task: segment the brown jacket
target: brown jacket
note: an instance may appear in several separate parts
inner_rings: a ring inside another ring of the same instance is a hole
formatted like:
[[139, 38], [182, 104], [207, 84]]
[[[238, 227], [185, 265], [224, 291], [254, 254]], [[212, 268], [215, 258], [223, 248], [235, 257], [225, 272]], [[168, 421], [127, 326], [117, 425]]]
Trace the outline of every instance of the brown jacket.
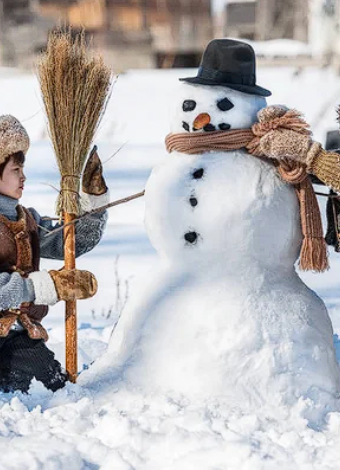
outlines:
[[[18, 221], [11, 221], [0, 214], [0, 272], [6, 272], [10, 273], [17, 272], [26, 278], [31, 272], [39, 270], [40, 260], [40, 248], [38, 232], [38, 227], [33, 217], [27, 209], [19, 205], [17, 207], [18, 217]], [[12, 309], [0, 312], [0, 336], [7, 336], [12, 326], [16, 320], [28, 331], [28, 335], [33, 339], [43, 339], [47, 341], [48, 337], [47, 333], [40, 323], [48, 312], [48, 307], [44, 305], [36, 305], [33, 303], [23, 303], [17, 311]]]

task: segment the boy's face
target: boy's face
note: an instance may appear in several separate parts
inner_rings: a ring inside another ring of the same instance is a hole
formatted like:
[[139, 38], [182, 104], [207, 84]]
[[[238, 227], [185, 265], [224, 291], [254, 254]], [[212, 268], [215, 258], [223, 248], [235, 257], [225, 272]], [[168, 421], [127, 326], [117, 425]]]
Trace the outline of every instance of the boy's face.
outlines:
[[6, 196], [10, 197], [14, 199], [20, 199], [24, 188], [24, 183], [26, 179], [23, 170], [23, 164], [15, 163], [11, 157], [5, 167], [3, 173], [2, 178], [0, 178], [0, 193]]

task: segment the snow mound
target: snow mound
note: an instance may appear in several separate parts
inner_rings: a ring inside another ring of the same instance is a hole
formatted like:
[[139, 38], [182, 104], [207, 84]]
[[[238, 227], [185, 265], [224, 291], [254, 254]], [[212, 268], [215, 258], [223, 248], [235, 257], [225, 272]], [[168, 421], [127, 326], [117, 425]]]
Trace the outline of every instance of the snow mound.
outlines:
[[63, 470], [67, 468], [78, 470], [99, 468], [103, 470], [214, 470], [218, 469], [239, 470], [272, 470], [276, 469], [307, 470], [335, 470], [339, 468], [340, 450], [338, 443], [340, 422], [340, 413], [330, 413], [322, 423], [308, 423], [304, 417], [308, 409], [312, 407], [310, 400], [301, 398], [293, 407], [279, 406], [271, 411], [272, 418], [267, 418], [259, 411], [249, 414], [227, 408], [217, 401], [197, 402], [176, 394], [148, 395], [120, 386], [118, 391], [109, 381], [100, 388], [82, 388], [71, 385], [52, 396], [35, 385], [32, 395], [26, 396], [21, 395], [1, 397], [0, 418], [0, 468], [14, 470]]

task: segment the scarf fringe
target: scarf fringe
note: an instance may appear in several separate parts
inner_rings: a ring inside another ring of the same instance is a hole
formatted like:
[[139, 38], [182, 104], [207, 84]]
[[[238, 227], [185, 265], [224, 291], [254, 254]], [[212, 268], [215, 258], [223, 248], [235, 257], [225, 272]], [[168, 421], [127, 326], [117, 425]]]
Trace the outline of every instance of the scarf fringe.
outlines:
[[327, 253], [327, 249], [324, 238], [304, 238], [303, 241], [300, 253], [300, 259], [299, 266], [302, 271], [308, 271], [323, 272], [329, 269], [329, 265]]

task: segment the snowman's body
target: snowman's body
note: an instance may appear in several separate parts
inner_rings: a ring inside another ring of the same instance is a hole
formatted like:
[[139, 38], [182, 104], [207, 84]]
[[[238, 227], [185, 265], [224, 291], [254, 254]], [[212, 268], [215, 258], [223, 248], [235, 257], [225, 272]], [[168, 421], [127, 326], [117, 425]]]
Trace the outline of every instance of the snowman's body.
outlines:
[[[323, 302], [299, 278], [294, 268], [302, 240], [298, 200], [293, 188], [280, 179], [274, 166], [249, 155], [243, 150], [228, 152], [214, 152], [197, 155], [171, 154], [164, 163], [154, 169], [146, 187], [146, 226], [151, 241], [161, 257], [161, 265], [129, 303], [112, 337], [108, 352], [119, 375], [130, 384], [151, 391], [173, 391], [200, 398], [219, 397], [244, 409], [254, 409], [273, 400], [291, 402], [304, 395], [328, 403], [339, 393], [339, 372], [334, 353], [332, 326]], [[213, 120], [214, 113], [205, 102], [215, 93], [214, 103], [227, 95], [236, 108], [235, 99], [241, 99], [238, 113], [244, 122], [233, 122], [231, 112], [228, 121], [232, 128], [250, 127], [258, 110], [264, 105], [263, 101], [251, 96], [218, 87], [213, 91], [184, 85], [182, 99], [196, 100], [196, 108], [201, 98], [203, 108], [192, 112], [192, 118], [187, 122], [190, 128], [196, 114], [206, 112], [216, 127], [221, 120], [220, 116]], [[175, 123], [184, 121], [182, 115]]]

